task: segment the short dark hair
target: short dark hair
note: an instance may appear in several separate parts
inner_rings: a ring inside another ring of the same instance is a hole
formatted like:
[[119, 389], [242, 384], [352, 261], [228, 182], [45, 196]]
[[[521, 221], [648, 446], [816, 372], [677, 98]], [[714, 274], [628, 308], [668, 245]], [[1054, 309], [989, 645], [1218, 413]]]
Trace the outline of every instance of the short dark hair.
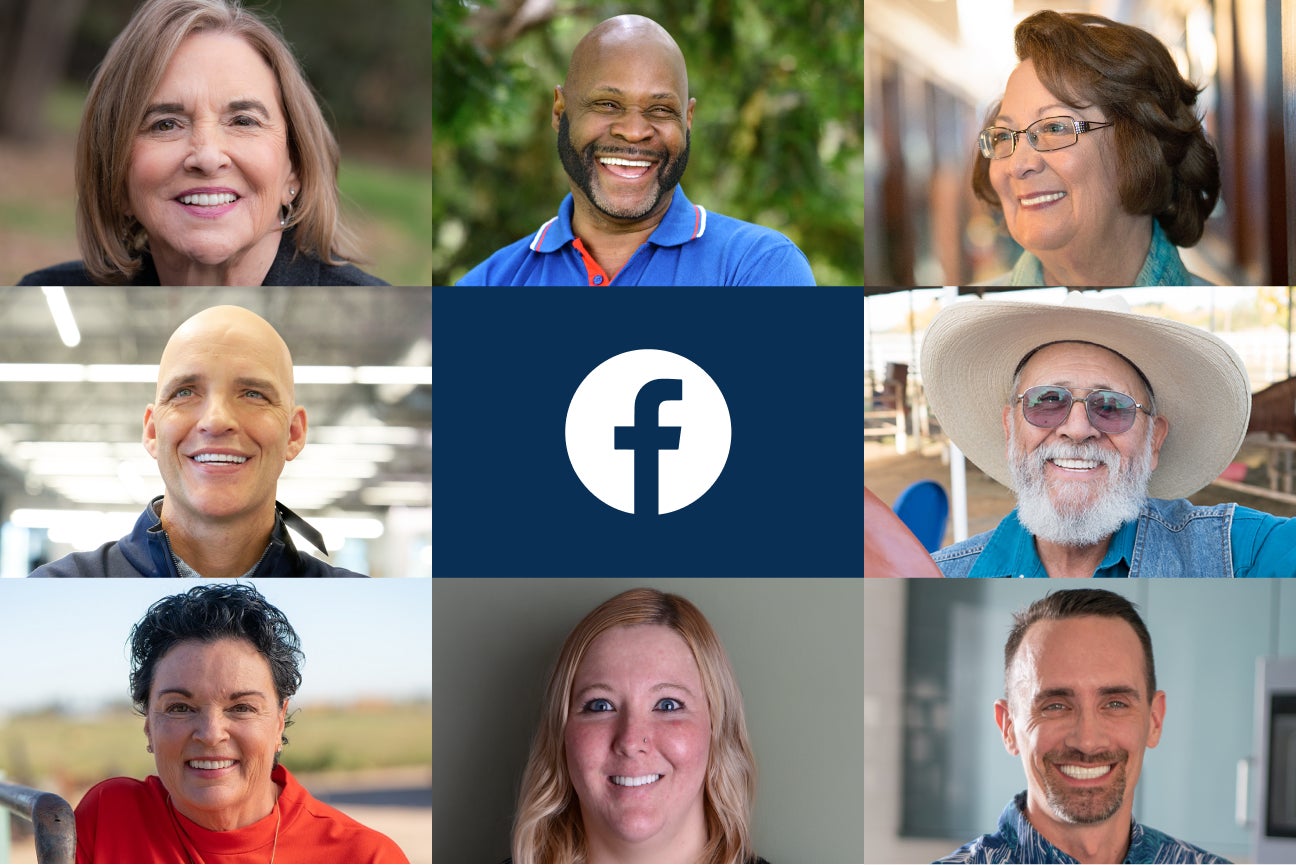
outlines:
[[[1096, 104], [1112, 123], [1119, 200], [1129, 214], [1155, 216], [1172, 244], [1186, 247], [1197, 243], [1218, 198], [1221, 183], [1218, 157], [1214, 146], [1207, 139], [1196, 107], [1200, 89], [1182, 77], [1166, 46], [1147, 31], [1093, 14], [1044, 10], [1024, 18], [1015, 29], [1016, 54], [1021, 61], [1032, 60], [1041, 83], [1055, 96], [1076, 108]], [[989, 179], [989, 159], [974, 160], [972, 184], [976, 196], [998, 210], [1003, 207]], [[998, 102], [987, 112], [987, 126], [999, 112]]]
[[1014, 623], [1004, 647], [1005, 693], [1007, 697], [1007, 682], [1013, 660], [1029, 628], [1038, 621], [1045, 620], [1053, 621], [1088, 616], [1093, 616], [1122, 619], [1132, 627], [1143, 648], [1149, 701], [1157, 689], [1151, 637], [1134, 604], [1122, 595], [1103, 589], [1079, 589], [1053, 592], [1034, 602], [1025, 609], [1014, 613]]
[[227, 638], [241, 639], [251, 643], [269, 664], [279, 703], [293, 696], [301, 685], [300, 666], [304, 659], [297, 634], [282, 611], [269, 603], [253, 586], [234, 584], [209, 584], [197, 586], [184, 593], [166, 597], [154, 603], [130, 632], [131, 663], [130, 682], [131, 698], [137, 712], [145, 714], [157, 663], [177, 644], [188, 641], [211, 642]]

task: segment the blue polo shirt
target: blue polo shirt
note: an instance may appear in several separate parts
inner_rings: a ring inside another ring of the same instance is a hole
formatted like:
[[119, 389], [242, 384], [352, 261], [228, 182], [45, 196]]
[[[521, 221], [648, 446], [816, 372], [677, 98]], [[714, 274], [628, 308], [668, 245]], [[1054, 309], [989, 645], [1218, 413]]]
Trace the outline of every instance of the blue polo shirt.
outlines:
[[572, 230], [573, 196], [569, 193], [562, 202], [557, 216], [544, 223], [535, 233], [501, 249], [466, 274], [458, 285], [529, 286], [590, 286], [621, 285], [714, 285], [813, 286], [815, 282], [805, 254], [786, 237], [777, 231], [715, 213], [689, 201], [680, 186], [676, 188], [670, 205], [659, 225], [614, 277], [609, 277], [586, 250]]

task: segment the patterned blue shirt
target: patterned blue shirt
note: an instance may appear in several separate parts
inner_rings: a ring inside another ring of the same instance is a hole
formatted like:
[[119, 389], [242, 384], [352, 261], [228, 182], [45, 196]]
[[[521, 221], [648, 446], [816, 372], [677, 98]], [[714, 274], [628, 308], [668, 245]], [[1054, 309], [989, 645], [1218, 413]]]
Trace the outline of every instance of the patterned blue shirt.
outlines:
[[[1131, 286], [1159, 286], [1210, 285], [1205, 280], [1189, 272], [1182, 262], [1177, 249], [1169, 240], [1159, 222], [1153, 218], [1153, 234], [1148, 256]], [[1042, 264], [1036, 256], [1024, 251], [1013, 269], [1002, 283], [1017, 286], [1037, 286], [1046, 285]]]
[[[1001, 815], [997, 832], [977, 838], [937, 862], [942, 863], [1078, 863], [1076, 859], [1061, 851], [1034, 829], [1025, 815], [1026, 794], [1024, 790], [1008, 804]], [[1225, 863], [1229, 861], [1188, 843], [1177, 840], [1157, 830], [1131, 820], [1130, 841], [1124, 863]]]
[[572, 230], [573, 196], [569, 193], [562, 202], [557, 215], [531, 235], [501, 249], [466, 274], [458, 285], [527, 286], [685, 285], [690, 286], [814, 286], [814, 277], [806, 256], [789, 238], [774, 230], [712, 212], [690, 202], [681, 187], [676, 187], [670, 204], [659, 225], [617, 273], [608, 276], [589, 254]]

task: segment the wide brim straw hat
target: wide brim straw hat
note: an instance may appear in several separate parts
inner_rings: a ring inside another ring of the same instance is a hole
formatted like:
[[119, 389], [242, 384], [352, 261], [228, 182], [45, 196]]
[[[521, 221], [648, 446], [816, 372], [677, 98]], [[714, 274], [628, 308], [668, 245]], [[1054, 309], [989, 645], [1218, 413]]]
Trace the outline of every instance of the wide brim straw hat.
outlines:
[[937, 313], [924, 336], [920, 371], [929, 406], [945, 432], [967, 458], [995, 480], [1012, 489], [1002, 417], [1002, 407], [1012, 404], [1012, 383], [1018, 363], [1035, 348], [1058, 341], [1087, 341], [1116, 351], [1138, 367], [1153, 388], [1157, 413], [1167, 419], [1170, 427], [1148, 486], [1150, 497], [1177, 499], [1193, 494], [1217, 478], [1234, 458], [1246, 433], [1251, 410], [1251, 389], [1248, 374], [1238, 354], [1225, 342], [1203, 329], [1159, 317], [1131, 312], [1125, 299], [1117, 294], [1070, 291], [1062, 304], [976, 299], [956, 302]]

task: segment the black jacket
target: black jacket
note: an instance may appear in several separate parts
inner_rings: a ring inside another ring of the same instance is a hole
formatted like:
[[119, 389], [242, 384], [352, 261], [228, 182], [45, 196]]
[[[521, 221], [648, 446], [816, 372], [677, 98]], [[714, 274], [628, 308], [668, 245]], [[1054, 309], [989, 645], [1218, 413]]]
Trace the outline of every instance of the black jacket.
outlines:
[[[316, 256], [297, 253], [294, 240], [295, 228], [283, 232], [276, 256], [262, 283], [266, 286], [314, 286], [385, 285], [389, 284], [350, 264], [335, 266], [323, 264]], [[84, 286], [95, 285], [81, 261], [71, 261], [25, 275], [18, 285]], [[145, 251], [141, 268], [133, 280], [132, 285], [160, 285], [160, 279], [151, 256]]]
[[[28, 577], [106, 578], [179, 577], [168, 540], [155, 509], [159, 496], [148, 505], [127, 537], [105, 544], [95, 551], [74, 553], [36, 569]], [[324, 551], [322, 537], [300, 517], [276, 501], [276, 521], [269, 546], [251, 576], [256, 577], [365, 577], [360, 574], [336, 567], [296, 550], [286, 527], [290, 524]]]

